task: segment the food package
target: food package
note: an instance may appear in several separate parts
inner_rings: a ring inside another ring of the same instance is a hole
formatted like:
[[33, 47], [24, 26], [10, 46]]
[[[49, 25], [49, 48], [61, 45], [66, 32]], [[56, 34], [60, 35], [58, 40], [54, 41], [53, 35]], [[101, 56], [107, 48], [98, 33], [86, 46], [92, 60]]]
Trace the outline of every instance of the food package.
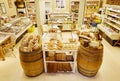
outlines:
[[27, 35], [23, 38], [20, 48], [20, 50], [24, 52], [31, 52], [40, 48], [40, 36], [36, 35], [35, 36], [33, 35]]
[[56, 53], [55, 56], [56, 61], [66, 61], [66, 54], [64, 53]]

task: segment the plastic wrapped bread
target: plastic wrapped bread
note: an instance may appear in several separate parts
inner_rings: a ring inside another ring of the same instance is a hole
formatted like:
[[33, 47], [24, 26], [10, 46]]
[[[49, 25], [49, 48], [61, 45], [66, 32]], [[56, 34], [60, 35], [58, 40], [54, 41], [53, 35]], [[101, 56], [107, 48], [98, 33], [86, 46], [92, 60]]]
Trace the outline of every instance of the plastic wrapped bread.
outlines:
[[24, 52], [31, 52], [40, 48], [40, 36], [38, 35], [26, 35], [23, 39], [21, 43], [20, 50]]

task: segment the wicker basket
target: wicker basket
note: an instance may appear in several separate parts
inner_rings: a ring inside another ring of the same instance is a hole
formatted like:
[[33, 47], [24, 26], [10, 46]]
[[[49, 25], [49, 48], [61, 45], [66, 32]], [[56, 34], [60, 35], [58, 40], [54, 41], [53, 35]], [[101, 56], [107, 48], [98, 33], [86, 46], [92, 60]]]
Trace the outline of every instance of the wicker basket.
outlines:
[[42, 53], [41, 49], [35, 50], [37, 51], [29, 52], [24, 52], [19, 49], [20, 55], [20, 62], [24, 71], [27, 76], [36, 76], [42, 73], [44, 69], [43, 68], [43, 62]]
[[90, 77], [95, 76], [98, 71], [100, 67], [102, 62], [103, 52], [103, 47], [100, 49], [96, 49], [98, 48], [94, 49], [96, 48], [85, 47], [81, 45], [78, 52], [77, 59], [77, 67], [79, 72], [84, 75]]

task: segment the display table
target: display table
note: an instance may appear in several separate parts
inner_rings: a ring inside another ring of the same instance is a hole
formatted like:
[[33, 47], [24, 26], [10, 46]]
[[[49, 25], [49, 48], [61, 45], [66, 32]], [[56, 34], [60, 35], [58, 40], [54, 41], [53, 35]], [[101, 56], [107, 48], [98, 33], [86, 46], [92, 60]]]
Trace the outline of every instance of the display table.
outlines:
[[4, 26], [0, 28], [0, 32], [3, 33], [10, 35], [14, 38], [17, 43], [20, 38], [27, 30], [29, 28], [32, 26], [32, 23], [30, 19], [26, 17], [19, 17], [21, 18], [17, 18], [8, 23], [4, 24]]
[[[75, 73], [76, 58], [77, 54], [78, 44], [78, 38], [76, 34], [75, 33], [67, 32], [62, 32], [62, 37], [60, 34], [56, 33], [45, 33], [42, 38], [42, 46], [43, 54], [44, 64], [44, 68], [45, 72], [71, 72]], [[71, 42], [69, 40], [70, 38], [72, 38], [76, 40], [77, 41]]]

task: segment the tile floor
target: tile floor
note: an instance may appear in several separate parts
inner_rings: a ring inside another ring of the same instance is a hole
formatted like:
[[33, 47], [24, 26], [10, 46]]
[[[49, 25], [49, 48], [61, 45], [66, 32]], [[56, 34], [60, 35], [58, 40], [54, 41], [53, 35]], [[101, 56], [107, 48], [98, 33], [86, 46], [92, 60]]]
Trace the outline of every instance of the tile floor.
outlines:
[[16, 50], [15, 48], [14, 54], [17, 56], [15, 57], [9, 53], [6, 56], [6, 60], [4, 61], [0, 60], [0, 81], [120, 81], [120, 48], [118, 47], [113, 47], [104, 40], [102, 41], [104, 46], [103, 62], [100, 69], [99, 70], [99, 71], [95, 77], [93, 77], [89, 78], [84, 76], [77, 72], [77, 71], [76, 69], [76, 73], [43, 73], [40, 75], [36, 77], [29, 77], [25, 76], [25, 75], [20, 64], [19, 56], [19, 52], [18, 50], [20, 43], [20, 41], [16, 46]]

